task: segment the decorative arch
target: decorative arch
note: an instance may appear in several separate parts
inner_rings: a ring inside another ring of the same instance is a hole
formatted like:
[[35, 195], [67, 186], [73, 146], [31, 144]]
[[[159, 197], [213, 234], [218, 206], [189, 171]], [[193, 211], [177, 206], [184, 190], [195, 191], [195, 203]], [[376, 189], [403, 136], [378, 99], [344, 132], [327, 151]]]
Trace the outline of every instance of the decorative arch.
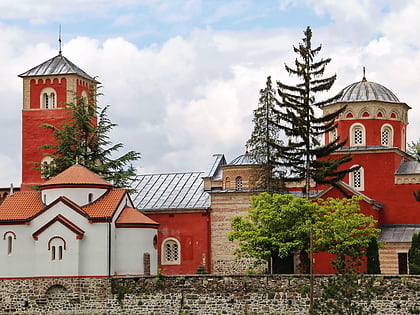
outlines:
[[345, 118], [349, 119], [354, 118], [354, 115], [352, 111], [347, 111], [345, 114]]
[[388, 146], [393, 146], [394, 135], [394, 131], [392, 125], [388, 124], [384, 124], [381, 128], [381, 145]]
[[41, 91], [40, 96], [40, 108], [45, 109], [53, 109], [57, 108], [57, 94], [54, 88], [50, 87], [46, 87]]
[[13, 239], [16, 239], [16, 233], [12, 231], [6, 231], [3, 235], [3, 240], [6, 240], [6, 237], [9, 235], [7, 234], [11, 234], [13, 237]]
[[[52, 164], [54, 160], [51, 156], [45, 156], [41, 161], [41, 167], [42, 169], [46, 168]], [[44, 177], [41, 171], [41, 177], [44, 178]]]
[[66, 242], [64, 238], [60, 236], [54, 236], [50, 238], [48, 242], [48, 250], [51, 250], [51, 242], [55, 239], [59, 239], [63, 241], [64, 250], [66, 250]]
[[350, 145], [353, 146], [365, 146], [366, 144], [366, 131], [364, 125], [360, 123], [356, 123], [350, 126]]
[[399, 115], [394, 111], [392, 113], [391, 111], [390, 118], [393, 119], [398, 119]]
[[165, 239], [162, 243], [161, 248], [161, 258], [162, 256], [161, 263], [164, 265], [179, 265], [181, 262], [181, 247], [180, 243], [176, 238], [170, 237]]

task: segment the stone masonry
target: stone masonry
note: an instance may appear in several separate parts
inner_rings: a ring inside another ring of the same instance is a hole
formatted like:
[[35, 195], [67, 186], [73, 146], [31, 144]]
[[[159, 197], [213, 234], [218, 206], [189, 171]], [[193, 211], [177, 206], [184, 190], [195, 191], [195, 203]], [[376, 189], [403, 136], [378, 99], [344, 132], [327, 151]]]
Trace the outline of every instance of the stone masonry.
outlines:
[[[104, 314], [189, 314], [206, 315], [229, 314], [233, 315], [250, 314], [307, 314], [309, 303], [308, 289], [309, 285], [309, 275], [251, 275], [243, 276], [191, 275], [189, 276], [174, 276], [107, 278], [58, 278], [24, 279], [0, 279], [0, 314], [26, 315], [89, 314], [95, 315]], [[377, 308], [377, 314], [415, 314], [420, 312], [420, 276], [375, 276], [375, 285], [380, 289], [371, 303]], [[320, 291], [319, 284], [329, 276], [315, 276], [315, 292], [317, 297]]]

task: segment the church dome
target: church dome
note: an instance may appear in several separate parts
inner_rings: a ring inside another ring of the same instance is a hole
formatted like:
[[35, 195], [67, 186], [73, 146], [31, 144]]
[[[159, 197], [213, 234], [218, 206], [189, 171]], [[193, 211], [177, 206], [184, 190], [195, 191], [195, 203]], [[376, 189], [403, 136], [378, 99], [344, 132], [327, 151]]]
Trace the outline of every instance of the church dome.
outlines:
[[255, 159], [251, 157], [248, 153], [246, 153], [237, 157], [228, 164], [229, 165], [253, 165], [258, 164], [255, 160]]
[[387, 88], [377, 83], [368, 81], [364, 77], [363, 80], [349, 85], [342, 90], [342, 96], [336, 102], [346, 102], [369, 101], [376, 101], [391, 102], [400, 103], [399, 99]]

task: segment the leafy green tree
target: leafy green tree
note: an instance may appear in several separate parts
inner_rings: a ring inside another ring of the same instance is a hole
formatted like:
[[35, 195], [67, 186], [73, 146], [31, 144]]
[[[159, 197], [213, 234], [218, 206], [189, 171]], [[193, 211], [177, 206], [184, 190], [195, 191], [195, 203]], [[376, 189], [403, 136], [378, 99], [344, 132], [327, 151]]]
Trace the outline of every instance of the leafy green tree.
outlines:
[[411, 247], [410, 248], [408, 252], [409, 272], [411, 274], [420, 275], [420, 233], [414, 233], [412, 237]]
[[320, 184], [334, 184], [343, 179], [346, 174], [355, 170], [356, 168], [338, 170], [341, 165], [351, 160], [350, 155], [345, 155], [339, 158], [330, 158], [331, 154], [344, 146], [346, 140], [340, 141], [339, 137], [327, 144], [321, 145], [321, 136], [336, 129], [335, 118], [344, 111], [345, 107], [320, 117], [316, 115], [315, 108], [321, 108], [325, 105], [333, 102], [339, 98], [340, 94], [324, 100], [317, 100], [318, 95], [327, 91], [332, 87], [336, 79], [336, 75], [324, 77], [325, 70], [331, 59], [316, 59], [321, 49], [321, 45], [315, 48], [312, 47], [312, 32], [309, 26], [305, 31], [303, 41], [298, 47], [294, 47], [294, 51], [298, 56], [295, 60], [294, 67], [285, 66], [286, 71], [292, 76], [296, 77], [298, 82], [294, 85], [287, 85], [277, 80], [280, 110], [280, 128], [289, 140], [280, 150], [280, 164], [287, 172], [285, 178], [289, 181], [305, 181], [305, 190], [308, 198], [311, 179]]
[[50, 151], [46, 155], [52, 157], [52, 163], [45, 165], [38, 163], [34, 163], [40, 170], [43, 178], [48, 179], [58, 174], [76, 163], [82, 165], [101, 176], [106, 180], [111, 182], [116, 187], [128, 187], [136, 175], [132, 162], [140, 158], [140, 154], [134, 151], [130, 151], [116, 158], [113, 156], [123, 147], [122, 143], [113, 144], [110, 140], [109, 133], [116, 124], [112, 123], [108, 117], [107, 112], [109, 105], [100, 110], [95, 103], [98, 96], [96, 90], [92, 90], [90, 96], [86, 98], [75, 95], [74, 102], [66, 104], [70, 114], [70, 119], [66, 121], [60, 126], [56, 126], [49, 124], [44, 124], [41, 126], [54, 133], [56, 144], [44, 144], [40, 149]]
[[251, 198], [251, 207], [247, 217], [235, 217], [232, 221], [233, 230], [228, 237], [230, 241], [237, 240], [239, 246], [234, 252], [239, 258], [244, 257], [251, 257], [256, 259], [256, 264], [269, 263], [269, 268], [272, 273], [277, 273], [281, 267], [280, 262], [289, 256], [292, 252], [307, 249], [309, 241], [309, 223], [311, 222], [312, 210], [315, 204], [305, 199], [286, 194], [270, 194], [265, 192]]
[[416, 140], [418, 141], [412, 141], [412, 142], [408, 144], [407, 153], [408, 153], [414, 157], [420, 162], [420, 139]]
[[372, 238], [376, 238], [380, 231], [376, 226], [377, 221], [370, 216], [367, 216], [360, 212], [359, 201], [360, 197], [354, 197], [350, 199], [339, 199], [329, 198], [326, 200], [318, 199], [319, 207], [315, 208], [313, 215], [313, 244], [315, 252], [321, 251], [325, 251], [336, 256], [332, 262], [334, 267], [338, 273], [342, 274], [354, 272], [360, 265]]
[[280, 140], [279, 117], [279, 113], [276, 107], [277, 101], [273, 87], [270, 75], [267, 79], [265, 88], [260, 90], [259, 106], [254, 112], [254, 129], [247, 143], [249, 155], [255, 160], [257, 164], [262, 167], [256, 168], [253, 175], [255, 179], [257, 189], [262, 189], [269, 192], [278, 192], [284, 190], [282, 177], [282, 173], [278, 167], [278, 163], [279, 147], [284, 143]]

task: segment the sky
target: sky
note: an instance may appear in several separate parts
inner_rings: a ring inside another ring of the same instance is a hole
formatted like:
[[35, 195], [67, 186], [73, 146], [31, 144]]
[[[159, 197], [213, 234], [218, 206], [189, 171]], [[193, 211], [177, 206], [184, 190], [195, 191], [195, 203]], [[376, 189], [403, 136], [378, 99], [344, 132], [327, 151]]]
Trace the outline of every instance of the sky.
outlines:
[[313, 45], [323, 44], [319, 57], [333, 59], [327, 67], [326, 75], [337, 74], [337, 80], [329, 93], [330, 97], [347, 86], [362, 79], [362, 68], [366, 67], [366, 80], [379, 83], [391, 90], [400, 100], [413, 108], [409, 112], [408, 141], [418, 140], [420, 133], [420, 42], [418, 34], [420, 27], [420, 0], [345, 0], [144, 0], [77, 0], [56, 2], [52, 0], [0, 0], [0, 132], [2, 139], [0, 150], [0, 187], [19, 186], [21, 181], [21, 132], [22, 80], [18, 75], [58, 54], [60, 24], [63, 55], [101, 83], [101, 95], [98, 106], [111, 105], [108, 114], [112, 122], [117, 124], [110, 134], [112, 142], [124, 144], [121, 154], [131, 150], [141, 152], [142, 159], [134, 164], [140, 174], [174, 172], [205, 171], [213, 154], [224, 153], [228, 162], [245, 152], [245, 144], [253, 129], [253, 110], [258, 107], [259, 89], [264, 88], [267, 76], [285, 83], [293, 82], [284, 69], [285, 64], [292, 65], [296, 57], [292, 48], [303, 39], [303, 32], [309, 25], [313, 32]]

